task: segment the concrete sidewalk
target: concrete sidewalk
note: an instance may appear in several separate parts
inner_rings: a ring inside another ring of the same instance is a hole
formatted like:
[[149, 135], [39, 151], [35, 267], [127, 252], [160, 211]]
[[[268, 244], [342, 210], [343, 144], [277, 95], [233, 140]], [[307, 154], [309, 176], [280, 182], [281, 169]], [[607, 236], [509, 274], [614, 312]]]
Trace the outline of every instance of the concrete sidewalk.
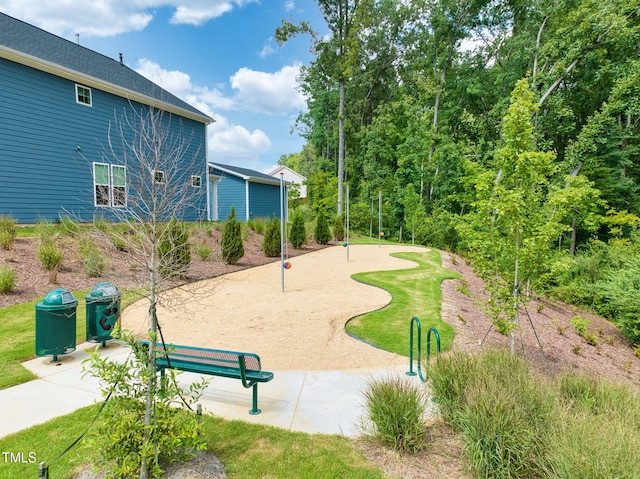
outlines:
[[[364, 392], [370, 380], [394, 374], [403, 374], [408, 368], [408, 363], [405, 368], [391, 365], [388, 369], [359, 369], [335, 371], [275, 371], [274, 381], [258, 385], [260, 415], [250, 415], [252, 391], [244, 388], [239, 380], [213, 377], [199, 402], [205, 412], [228, 419], [237, 419], [249, 422], [271, 425], [294, 431], [354, 436], [358, 434], [358, 425], [363, 414]], [[59, 364], [51, 364], [51, 357], [41, 357], [22, 364], [36, 375], [39, 379], [0, 391], [0, 407], [2, 412], [0, 424], [0, 438], [102, 400], [98, 379], [83, 374], [82, 362], [90, 356], [87, 351], [99, 347], [94, 343], [83, 343], [72, 354], [59, 356]], [[116, 341], [107, 342], [107, 347], [98, 349], [103, 355], [111, 358], [125, 360], [131, 351], [128, 347]], [[180, 383], [187, 385], [200, 376], [190, 373], [180, 374]]]

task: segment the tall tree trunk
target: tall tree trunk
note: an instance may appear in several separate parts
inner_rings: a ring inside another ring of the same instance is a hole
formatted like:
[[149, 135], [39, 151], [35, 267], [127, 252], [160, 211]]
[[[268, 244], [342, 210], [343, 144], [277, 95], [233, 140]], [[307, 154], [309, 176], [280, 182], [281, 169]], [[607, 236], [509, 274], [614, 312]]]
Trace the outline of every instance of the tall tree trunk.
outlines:
[[576, 250], [577, 236], [577, 220], [575, 216], [572, 218], [571, 233], [570, 254], [574, 255]]
[[[147, 371], [148, 375], [148, 385], [145, 409], [143, 439], [143, 449], [151, 440], [150, 435], [156, 390], [156, 350], [155, 345], [158, 328], [156, 306], [157, 301], [156, 296], [156, 290], [155, 275], [152, 271], [151, 277], [149, 316], [150, 317], [149, 338], [152, 343], [148, 353]], [[149, 470], [149, 465], [144, 455], [141, 462], [140, 479], [150, 479]], [[155, 247], [152, 256], [151, 264], [155, 264]]]
[[340, 79], [339, 84], [340, 95], [339, 106], [339, 138], [338, 161], [338, 198], [337, 213], [339, 217], [342, 214], [343, 204], [343, 193], [344, 171], [344, 114], [345, 92], [345, 83], [344, 79]]

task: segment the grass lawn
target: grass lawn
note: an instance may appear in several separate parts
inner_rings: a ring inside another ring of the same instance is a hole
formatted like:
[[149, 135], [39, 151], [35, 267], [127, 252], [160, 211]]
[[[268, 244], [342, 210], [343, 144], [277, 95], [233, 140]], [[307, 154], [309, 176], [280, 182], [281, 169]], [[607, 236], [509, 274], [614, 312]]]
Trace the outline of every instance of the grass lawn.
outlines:
[[[8, 307], [0, 308], [0, 357], [0, 368], [3, 372], [0, 376], [0, 389], [27, 382], [35, 377], [19, 363], [35, 357], [35, 307], [43, 298], [30, 302]], [[80, 303], [76, 311], [76, 344], [85, 343], [86, 328], [85, 309], [83, 305], [84, 296], [90, 292], [88, 290], [73, 292], [74, 296]]]
[[450, 349], [455, 330], [441, 319], [441, 282], [445, 279], [460, 278], [458, 274], [442, 268], [439, 250], [425, 249], [425, 253], [397, 253], [392, 256], [417, 262], [416, 268], [388, 271], [359, 273], [352, 276], [356, 280], [382, 288], [390, 292], [392, 299], [391, 303], [383, 309], [364, 314], [353, 319], [346, 326], [347, 332], [383, 349], [402, 355], [409, 356], [409, 337], [410, 321], [413, 316], [417, 316], [420, 320], [425, 342], [427, 330], [431, 327], [436, 328], [440, 334], [442, 349]]
[[[368, 463], [355, 448], [351, 440], [337, 435], [309, 434], [288, 431], [274, 427], [252, 424], [239, 421], [229, 421], [216, 417], [204, 415], [203, 432], [209, 450], [221, 460], [230, 479], [254, 479], [260, 477], [275, 479], [326, 479], [341, 478], [364, 479], [383, 479], [385, 475], [380, 470]], [[32, 452], [36, 459], [33, 463], [12, 463], [0, 461], [0, 479], [37, 478], [39, 463], [44, 461], [48, 464], [80, 435], [86, 429], [98, 410], [98, 405], [84, 408], [67, 415], [9, 436], [0, 440], [0, 450], [23, 453], [26, 461]], [[95, 454], [82, 441], [50, 468], [50, 477], [58, 479], [68, 479], [77, 467], [94, 462]]]

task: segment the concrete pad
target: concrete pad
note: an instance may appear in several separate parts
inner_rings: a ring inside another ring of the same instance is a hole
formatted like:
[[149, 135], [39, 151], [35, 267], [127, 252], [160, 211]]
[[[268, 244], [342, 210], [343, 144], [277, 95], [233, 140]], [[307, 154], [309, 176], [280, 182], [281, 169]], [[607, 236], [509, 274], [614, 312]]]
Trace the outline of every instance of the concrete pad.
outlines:
[[0, 424], [0, 438], [10, 434], [47, 421], [53, 418], [68, 414], [80, 408], [93, 404], [101, 399], [97, 392], [90, 392], [73, 387], [66, 387], [43, 380], [35, 380], [0, 391], [0, 402], [3, 412]]

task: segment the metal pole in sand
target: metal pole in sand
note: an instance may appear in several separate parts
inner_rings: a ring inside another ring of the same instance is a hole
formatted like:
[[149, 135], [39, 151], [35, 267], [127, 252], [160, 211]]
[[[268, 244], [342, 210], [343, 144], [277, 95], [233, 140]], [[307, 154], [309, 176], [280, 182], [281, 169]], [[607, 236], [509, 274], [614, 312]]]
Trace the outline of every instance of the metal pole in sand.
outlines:
[[280, 171], [280, 209], [281, 231], [281, 289], [284, 293], [284, 232], [284, 213], [283, 190], [283, 178], [284, 172]]
[[379, 238], [378, 245], [380, 248], [381, 244], [381, 238], [383, 233], [382, 230], [382, 194], [380, 190], [379, 195], [379, 222], [378, 227], [379, 225], [378, 234], [378, 240]]
[[346, 228], [345, 241], [347, 245], [347, 264], [349, 261], [349, 246], [350, 248], [349, 241], [349, 185], [347, 185], [347, 200], [346, 221]]

